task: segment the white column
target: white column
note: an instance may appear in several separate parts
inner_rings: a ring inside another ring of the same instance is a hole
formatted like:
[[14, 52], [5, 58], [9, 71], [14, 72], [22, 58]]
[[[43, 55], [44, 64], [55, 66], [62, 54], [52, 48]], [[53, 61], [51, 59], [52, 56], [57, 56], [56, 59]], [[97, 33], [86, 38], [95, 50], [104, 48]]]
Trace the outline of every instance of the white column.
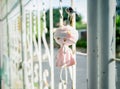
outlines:
[[[72, 71], [73, 73], [72, 72], [73, 84], [73, 89], [76, 89], [76, 65], [73, 65]], [[76, 16], [74, 12], [73, 14], [72, 23], [70, 23], [71, 26], [76, 29]], [[73, 52], [75, 52], [74, 55], [75, 61], [76, 59], [76, 44], [73, 44], [72, 47]], [[73, 0], [71, 0], [71, 6], [74, 10], [75, 8], [75, 1]]]
[[87, 75], [88, 81], [87, 79], [88, 87], [87, 85], [88, 89], [98, 89], [97, 84], [98, 86], [98, 46], [97, 41], [98, 43], [97, 28], [97, 0], [88, 0], [87, 3], [87, 11], [88, 15], [87, 16], [88, 20], [86, 21], [88, 21], [87, 38], [87, 55], [88, 53], [87, 58], [87, 70], [88, 68], [87, 73], [88, 73]]
[[37, 11], [38, 19], [38, 47], [39, 53], [38, 51], [39, 55], [39, 58], [38, 56], [39, 62], [39, 89], [42, 89], [43, 87], [43, 76], [42, 71], [43, 73], [42, 64], [42, 45], [41, 40], [42, 34], [41, 29], [42, 31], [41, 26], [41, 21], [40, 20], [41, 16], [40, 18], [41, 14], [40, 9], [41, 8], [43, 7], [38, 4], [40, 4], [44, 1], [38, 0], [37, 3], [37, 9], [38, 13]]
[[[24, 35], [25, 37], [24, 33], [25, 35], [24, 30], [24, 26], [23, 28], [24, 25], [23, 20], [24, 22], [23, 15], [24, 17], [23, 13], [22, 0], [19, 0], [19, 4], [20, 12], [20, 23], [21, 25], [20, 26], [21, 30], [20, 28], [21, 32], [21, 44], [22, 54], [21, 52], [22, 60], [22, 64], [24, 62], [25, 58], [25, 49], [24, 51], [25, 45], [25, 40]], [[25, 72], [26, 72], [24, 68], [22, 68], [22, 74], [23, 78], [22, 76], [23, 80], [22, 78], [23, 82], [23, 89], [25, 89], [25, 80], [26, 82], [25, 77]]]
[[115, 24], [116, 26], [115, 21], [115, 11], [116, 7], [115, 9], [116, 0], [98, 0], [98, 22], [99, 38], [99, 52], [100, 56], [99, 61], [99, 89], [116, 89], [115, 80], [115, 61], [109, 61], [113, 58], [115, 58]]
[[2, 29], [3, 31], [2, 26], [2, 21], [0, 21], [0, 69], [2, 66], [2, 38], [3, 40], [2, 33]]
[[53, 4], [52, 6], [53, 0], [50, 0], [50, 46], [51, 60], [51, 89], [54, 89], [54, 59], [53, 54], [54, 56], [54, 49], [53, 51], [54, 46], [53, 43], [54, 45], [53, 40]]

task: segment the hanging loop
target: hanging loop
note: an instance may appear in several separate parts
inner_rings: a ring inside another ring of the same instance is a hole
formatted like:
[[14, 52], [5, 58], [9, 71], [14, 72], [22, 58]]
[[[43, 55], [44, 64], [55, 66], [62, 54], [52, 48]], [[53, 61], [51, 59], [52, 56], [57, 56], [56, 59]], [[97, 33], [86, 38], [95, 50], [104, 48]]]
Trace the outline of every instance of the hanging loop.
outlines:
[[73, 9], [72, 7], [68, 7], [70, 8], [66, 8], [66, 10], [65, 10], [68, 15], [67, 25], [68, 23], [69, 25], [70, 23], [71, 27], [74, 21], [73, 20], [75, 12], [76, 13]]
[[60, 26], [63, 26], [63, 13], [62, 4], [62, 0], [60, 0], [59, 3], [60, 7], [59, 11], [60, 15]]

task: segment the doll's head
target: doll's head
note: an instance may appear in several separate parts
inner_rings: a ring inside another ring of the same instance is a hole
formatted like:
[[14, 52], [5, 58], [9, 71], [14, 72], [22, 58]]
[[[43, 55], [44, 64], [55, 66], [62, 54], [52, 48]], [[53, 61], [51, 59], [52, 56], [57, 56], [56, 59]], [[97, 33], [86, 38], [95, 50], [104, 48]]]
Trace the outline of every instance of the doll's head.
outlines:
[[60, 45], [68, 45], [68, 46], [76, 43], [78, 39], [78, 32], [72, 27], [68, 25], [66, 26], [59, 27], [56, 31], [55, 30], [54, 37], [55, 41]]

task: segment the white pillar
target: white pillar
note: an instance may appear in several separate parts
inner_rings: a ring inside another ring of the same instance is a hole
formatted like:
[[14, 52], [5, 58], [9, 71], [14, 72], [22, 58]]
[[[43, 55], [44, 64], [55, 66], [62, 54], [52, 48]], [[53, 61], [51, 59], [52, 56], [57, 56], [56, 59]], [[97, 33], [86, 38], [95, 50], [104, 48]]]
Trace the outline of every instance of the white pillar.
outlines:
[[[40, 8], [42, 8], [42, 6], [38, 4], [40, 4], [44, 1], [42, 0], [38, 0], [37, 3], [37, 9], [38, 13], [37, 11], [38, 19], [38, 31], [37, 29], [38, 33], [38, 47], [39, 53], [38, 51], [39, 55], [38, 57], [39, 63], [39, 89], [42, 89], [43, 87], [43, 76], [42, 71], [43, 73], [42, 62], [42, 40], [41, 39], [42, 35], [41, 31], [42, 29], [41, 28], [41, 24], [40, 17], [41, 19], [40, 15], [41, 17], [41, 12]], [[40, 1], [41, 1], [41, 2], [40, 3]]]
[[115, 21], [115, 11], [116, 7], [115, 9], [116, 0], [98, 0], [98, 22], [99, 38], [99, 55], [100, 53], [99, 58], [99, 89], [116, 89], [115, 82], [115, 61], [111, 61], [111, 62], [109, 61], [113, 58], [115, 58], [115, 24], [116, 26]]
[[[25, 54], [26, 50], [26, 34], [25, 36], [26, 32], [26, 29], [24, 28], [25, 26], [25, 21], [24, 23], [25, 17], [24, 19], [23, 15], [24, 17], [23, 10], [22, 0], [19, 0], [20, 16], [20, 22], [21, 26], [20, 24], [21, 36], [21, 47], [22, 53], [21, 54], [22, 58], [21, 56], [22, 60], [22, 62], [23, 64], [26, 58], [26, 52]], [[26, 70], [25, 69], [25, 64], [22, 69], [22, 79], [23, 77], [22, 81], [23, 79], [22, 85], [23, 83], [23, 89], [26, 89], [26, 77], [25, 79], [26, 75], [25, 77]], [[32, 87], [31, 89], [33, 89]]]
[[88, 74], [87, 75], [88, 79], [87, 81], [88, 85], [88, 89], [98, 89], [97, 84], [98, 86], [98, 43], [97, 45], [98, 41], [97, 28], [97, 0], [88, 0], [87, 3], [87, 10], [88, 16], [87, 14], [88, 21], [87, 19], [88, 23], [88, 26], [87, 35], [88, 33], [87, 38], [87, 48], [88, 46], [87, 51], [87, 55], [88, 53], [87, 58], [87, 67], [88, 71], [87, 69]]
[[[2, 26], [2, 21], [0, 21], [0, 68], [2, 68], [2, 39], [3, 41], [2, 33], [2, 29], [3, 31]], [[1, 77], [2, 79], [2, 76]], [[0, 79], [0, 81], [1, 81], [1, 80]]]
[[[73, 89], [76, 89], [76, 65], [73, 65], [72, 71], [72, 75], [73, 81], [72, 79], [73, 84], [73, 86], [72, 84]], [[73, 15], [72, 22], [70, 24], [72, 27], [76, 29], [76, 16], [74, 12]], [[75, 52], [74, 54], [75, 62], [76, 60], [76, 44], [73, 44], [72, 47], [73, 52]], [[73, 9], [74, 11], [75, 9], [75, 0], [71, 0], [71, 6]]]
[[51, 89], [54, 89], [54, 56], [53, 58], [54, 54], [54, 49], [53, 51], [54, 46], [53, 43], [54, 45], [53, 40], [53, 7], [52, 3], [53, 5], [53, 0], [50, 0], [50, 46], [51, 60]]
[[[2, 21], [0, 21], [0, 72], [2, 69], [2, 59], [3, 61], [2, 56], [2, 44], [3, 36], [2, 33], [3, 33], [2, 29], [3, 31], [2, 26]], [[0, 86], [2, 89], [2, 75], [0, 75], [0, 84], [1, 82]], [[2, 74], [2, 73], [1, 72], [1, 74]]]

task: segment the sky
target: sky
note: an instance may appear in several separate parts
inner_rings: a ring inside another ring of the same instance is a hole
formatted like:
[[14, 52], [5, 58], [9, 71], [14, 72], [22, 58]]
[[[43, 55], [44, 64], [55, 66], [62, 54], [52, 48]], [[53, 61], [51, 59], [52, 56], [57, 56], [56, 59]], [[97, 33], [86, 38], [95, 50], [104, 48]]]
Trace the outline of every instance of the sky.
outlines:
[[[83, 22], [87, 22], [87, 0], [74, 0], [75, 10], [79, 13], [77, 14], [81, 14], [83, 19]], [[69, 7], [71, 6], [71, 0], [62, 0], [62, 4], [63, 8], [64, 6]], [[59, 2], [59, 0], [53, 0], [53, 7], [60, 7]], [[48, 8], [49, 8], [48, 2], [49, 3], [50, 0], [43, 0], [45, 3], [46, 10]], [[48, 3], [46, 3], [47, 1]]]

